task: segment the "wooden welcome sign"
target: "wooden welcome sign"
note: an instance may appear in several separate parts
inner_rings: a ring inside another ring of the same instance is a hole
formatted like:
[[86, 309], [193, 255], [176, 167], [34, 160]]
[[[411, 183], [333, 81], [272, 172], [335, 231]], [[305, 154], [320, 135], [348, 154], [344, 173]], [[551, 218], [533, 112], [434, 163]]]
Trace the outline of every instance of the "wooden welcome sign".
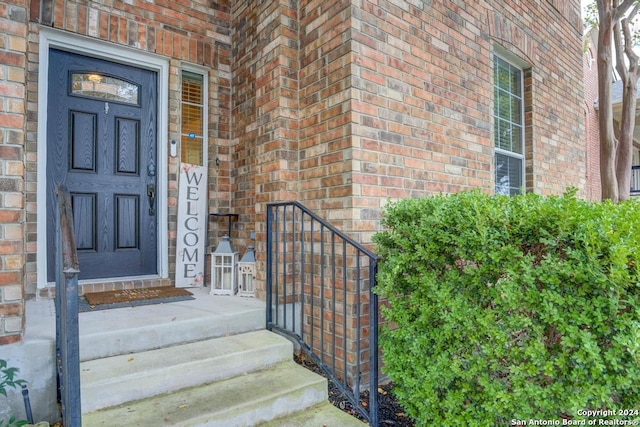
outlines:
[[195, 165], [181, 163], [179, 182], [176, 255], [175, 287], [200, 287], [204, 286], [206, 225], [207, 180], [204, 167]]

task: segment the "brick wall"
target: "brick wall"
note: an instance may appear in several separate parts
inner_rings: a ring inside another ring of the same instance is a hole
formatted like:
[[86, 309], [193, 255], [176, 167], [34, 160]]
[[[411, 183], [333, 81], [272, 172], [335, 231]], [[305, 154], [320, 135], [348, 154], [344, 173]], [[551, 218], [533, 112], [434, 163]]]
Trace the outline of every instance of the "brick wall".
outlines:
[[353, 136], [355, 126], [353, 81], [356, 77], [352, 54], [353, 44], [352, 39], [353, 7], [346, 1], [329, 2], [303, 1], [300, 5], [300, 184], [299, 199], [339, 228], [346, 231], [351, 229], [354, 186], [355, 149], [357, 142]]
[[27, 4], [21, 0], [0, 6], [0, 345], [20, 341], [23, 328], [23, 272], [25, 248], [24, 236], [25, 176], [24, 158], [25, 154], [25, 113], [27, 108], [25, 93], [27, 88], [26, 81], [25, 66], [27, 59]]
[[234, 92], [232, 113], [234, 134], [232, 156], [234, 167], [231, 172], [233, 181], [233, 200], [234, 212], [241, 214], [240, 223], [242, 238], [248, 238], [245, 228], [252, 229], [255, 220], [254, 215], [255, 195], [256, 145], [259, 132], [256, 111], [256, 68], [260, 49], [257, 29], [259, 12], [257, 7], [249, 7], [249, 1], [235, 2], [232, 11], [232, 20], [235, 24], [232, 39], [232, 55], [234, 59], [232, 63], [232, 85]]
[[236, 248], [246, 247], [251, 231], [256, 231], [256, 248], [258, 256], [257, 273], [258, 282], [256, 296], [264, 299], [265, 204], [269, 202], [298, 199], [298, 131], [298, 23], [297, 12], [289, 1], [256, 2], [248, 0], [233, 3], [234, 36], [233, 48], [234, 105], [233, 109], [234, 141], [232, 173], [233, 177], [232, 207], [241, 217]]
[[355, 213], [353, 228], [363, 232], [362, 238], [366, 242], [379, 226], [380, 209], [388, 199], [423, 196], [440, 192], [448, 193], [478, 187], [490, 191], [492, 186], [492, 145], [490, 137], [491, 106], [490, 101], [491, 51], [487, 33], [482, 33], [482, 25], [486, 23], [488, 11], [455, 2], [420, 3], [418, 7], [402, 2], [379, 5], [374, 2], [362, 2], [363, 7], [354, 13], [353, 31], [354, 93], [353, 107], [354, 127], [354, 207], [359, 208]]
[[578, 0], [566, 1], [545, 1], [535, 5], [497, 1], [474, 3], [459, 1], [436, 1], [413, 4], [404, 1], [300, 3], [300, 199], [347, 231], [353, 231], [366, 243], [379, 226], [380, 209], [387, 200], [481, 187], [490, 193], [494, 186], [492, 126], [492, 55], [497, 44], [529, 66], [525, 69], [526, 99], [526, 189], [544, 194], [561, 193], [566, 187], [576, 186], [584, 196], [585, 177], [582, 112], [581, 27]]
[[586, 162], [586, 178], [587, 182], [586, 197], [590, 200], [598, 201], [601, 200], [600, 166], [599, 161], [600, 157], [599, 150], [600, 145], [599, 138], [598, 112], [595, 108], [594, 104], [598, 98], [598, 73], [596, 61], [597, 48], [596, 44], [597, 36], [592, 29], [585, 38], [583, 61], [584, 83], [584, 104], [585, 126]]

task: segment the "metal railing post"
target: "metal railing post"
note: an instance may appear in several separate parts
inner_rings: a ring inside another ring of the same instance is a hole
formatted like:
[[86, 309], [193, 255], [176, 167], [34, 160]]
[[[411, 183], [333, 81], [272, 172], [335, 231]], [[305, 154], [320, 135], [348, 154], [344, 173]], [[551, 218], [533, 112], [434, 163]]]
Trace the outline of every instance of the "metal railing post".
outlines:
[[371, 365], [370, 370], [370, 400], [369, 405], [371, 409], [371, 417], [370, 422], [372, 426], [378, 426], [379, 422], [378, 403], [378, 395], [377, 391], [379, 363], [378, 350], [378, 297], [373, 291], [376, 283], [377, 267], [377, 259], [369, 265], [370, 275], [369, 274], [370, 295], [370, 307], [369, 311], [370, 319], [370, 337], [369, 341], [370, 361]]
[[640, 166], [632, 166], [631, 176], [631, 180], [630, 181], [631, 187], [630, 191], [632, 194], [636, 194], [640, 193]]
[[56, 220], [56, 289], [55, 294], [56, 316], [56, 352], [58, 385], [63, 421], [65, 426], [74, 427], [81, 427], [80, 375], [78, 309], [78, 282], [79, 266], [74, 234], [72, 209], [70, 196], [64, 186], [58, 185], [55, 191], [58, 201]]
[[267, 306], [266, 315], [266, 321], [267, 329], [271, 329], [271, 325], [273, 321], [272, 294], [273, 255], [272, 240], [272, 227], [273, 217], [272, 212], [273, 208], [267, 205], [266, 220], [267, 224], [266, 231], [266, 308]]

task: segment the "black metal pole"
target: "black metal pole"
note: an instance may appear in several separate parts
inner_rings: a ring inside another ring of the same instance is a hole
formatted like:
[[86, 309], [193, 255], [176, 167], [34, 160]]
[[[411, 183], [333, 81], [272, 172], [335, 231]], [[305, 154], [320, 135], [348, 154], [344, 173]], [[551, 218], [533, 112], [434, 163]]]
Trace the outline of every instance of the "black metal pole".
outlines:
[[33, 418], [30, 401], [28, 389], [26, 385], [22, 385], [22, 392], [25, 409], [27, 420], [29, 424], [34, 424]]
[[272, 308], [272, 299], [273, 285], [272, 280], [273, 258], [272, 249], [273, 251], [272, 242], [272, 238], [273, 217], [272, 210], [276, 208], [267, 205], [266, 212], [266, 221], [267, 225], [266, 232], [266, 284], [266, 326], [268, 330], [272, 330], [273, 315]]

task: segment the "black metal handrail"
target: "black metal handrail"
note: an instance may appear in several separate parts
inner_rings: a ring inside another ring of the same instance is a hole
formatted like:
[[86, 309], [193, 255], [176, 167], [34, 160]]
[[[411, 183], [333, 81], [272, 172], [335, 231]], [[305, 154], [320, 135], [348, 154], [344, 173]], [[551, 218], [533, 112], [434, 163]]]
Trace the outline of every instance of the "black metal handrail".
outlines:
[[632, 166], [631, 179], [631, 193], [635, 194], [640, 193], [640, 165], [636, 165], [638, 166]]
[[[378, 256], [327, 222], [298, 202], [284, 202], [267, 204], [267, 248], [266, 252], [267, 328], [293, 337], [371, 426], [378, 427], [378, 299], [373, 292], [376, 282]], [[362, 401], [362, 392], [369, 388], [369, 402]]]
[[58, 185], [55, 190], [57, 198], [56, 233], [56, 286], [55, 295], [56, 317], [56, 362], [59, 398], [61, 406], [63, 425], [71, 427], [81, 427], [80, 377], [79, 358], [78, 301], [78, 282], [79, 266], [75, 242], [71, 200], [68, 192], [64, 186]]

